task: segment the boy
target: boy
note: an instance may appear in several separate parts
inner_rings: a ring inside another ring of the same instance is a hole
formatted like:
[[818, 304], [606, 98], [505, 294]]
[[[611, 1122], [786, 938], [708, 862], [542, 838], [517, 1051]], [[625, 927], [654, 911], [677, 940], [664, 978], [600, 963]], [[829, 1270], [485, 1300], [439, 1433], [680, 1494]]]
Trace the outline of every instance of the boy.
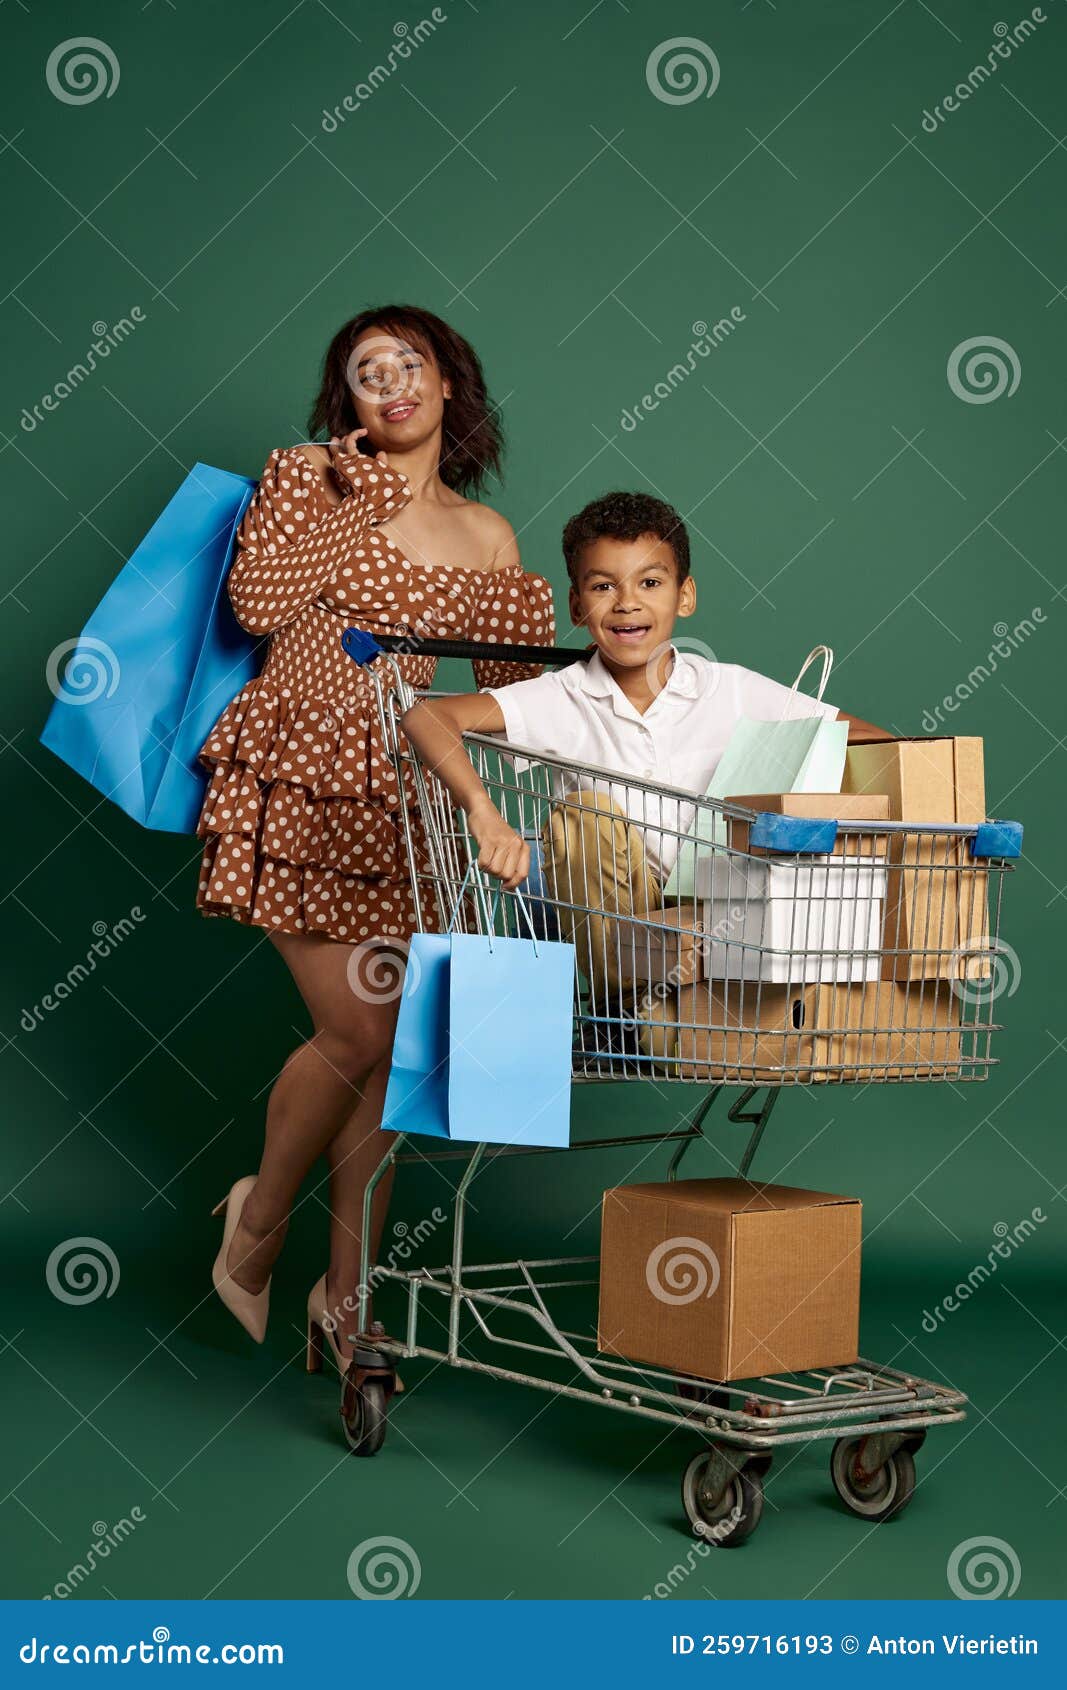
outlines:
[[548, 894], [560, 904], [564, 929], [579, 943], [579, 962], [594, 982], [617, 986], [625, 973], [617, 935], [618, 918], [644, 917], [663, 902], [662, 889], [694, 812], [681, 803], [662, 800], [624, 778], [702, 795], [741, 716], [770, 720], [802, 715], [849, 720], [849, 739], [887, 737], [878, 729], [749, 669], [674, 650], [670, 642], [677, 618], [691, 616], [697, 605], [687, 532], [678, 512], [658, 498], [616, 491], [592, 502], [567, 523], [563, 536], [572, 623], [586, 630], [596, 648], [587, 662], [480, 693], [421, 701], [404, 715], [403, 727], [420, 759], [434, 770], [465, 813], [479, 849], [479, 865], [511, 891], [529, 874], [530, 846], [496, 811], [462, 744], [462, 732], [503, 733], [509, 742], [620, 773], [624, 780], [587, 782], [584, 790], [563, 791], [545, 830]]

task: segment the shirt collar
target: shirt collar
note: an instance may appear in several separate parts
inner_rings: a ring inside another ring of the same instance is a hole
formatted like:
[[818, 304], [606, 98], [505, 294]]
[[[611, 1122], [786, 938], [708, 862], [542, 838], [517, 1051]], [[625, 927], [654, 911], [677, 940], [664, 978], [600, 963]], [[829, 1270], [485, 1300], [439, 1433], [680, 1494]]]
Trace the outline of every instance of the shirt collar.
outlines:
[[[582, 667], [581, 686], [588, 695], [596, 697], [610, 697], [618, 714], [622, 705], [625, 714], [637, 715], [606, 667], [598, 649]], [[662, 698], [672, 696], [692, 698], [698, 694], [698, 674], [695, 666], [686, 655], [672, 645], [674, 660], [671, 673], [664, 688], [650, 707], [653, 711]]]

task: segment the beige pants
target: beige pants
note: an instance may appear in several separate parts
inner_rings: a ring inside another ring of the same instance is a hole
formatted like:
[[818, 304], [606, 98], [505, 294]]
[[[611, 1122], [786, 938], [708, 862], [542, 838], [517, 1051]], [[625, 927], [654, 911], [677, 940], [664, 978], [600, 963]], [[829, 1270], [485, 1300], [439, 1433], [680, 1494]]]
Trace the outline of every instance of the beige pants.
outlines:
[[628, 947], [632, 953], [634, 931], [628, 918], [644, 919], [662, 903], [661, 886], [648, 863], [640, 830], [632, 825], [617, 804], [605, 795], [582, 791], [553, 808], [544, 828], [545, 874], [550, 898], [557, 903], [562, 934], [575, 945], [578, 965], [591, 983], [595, 998], [602, 1000], [606, 990], [616, 991], [630, 976], [625, 964]]

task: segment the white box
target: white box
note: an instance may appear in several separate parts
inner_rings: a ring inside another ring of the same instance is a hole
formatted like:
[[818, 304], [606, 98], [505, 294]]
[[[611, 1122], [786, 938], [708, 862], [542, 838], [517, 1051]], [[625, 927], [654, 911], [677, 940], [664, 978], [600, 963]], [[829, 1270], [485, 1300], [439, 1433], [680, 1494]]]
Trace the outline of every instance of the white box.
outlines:
[[737, 979], [776, 982], [860, 982], [878, 980], [887, 876], [884, 857], [847, 858], [827, 855], [778, 862], [722, 853], [701, 855], [696, 868], [696, 894], [703, 900], [704, 972], [709, 980]]

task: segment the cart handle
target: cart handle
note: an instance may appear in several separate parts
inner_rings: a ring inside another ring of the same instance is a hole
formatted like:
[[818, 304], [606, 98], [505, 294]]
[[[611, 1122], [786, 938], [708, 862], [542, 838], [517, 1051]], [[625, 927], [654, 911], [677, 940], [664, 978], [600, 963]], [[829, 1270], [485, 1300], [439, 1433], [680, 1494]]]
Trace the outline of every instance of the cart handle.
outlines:
[[[750, 830], [750, 847], [796, 855], [821, 855], [833, 853], [837, 838], [839, 823], [834, 819], [794, 817], [774, 812], [758, 812]], [[956, 824], [944, 824], [944, 831], [969, 837], [971, 857], [978, 859], [1016, 859], [1021, 855], [1023, 832], [1022, 824], [1012, 821], [988, 820], [969, 830]], [[885, 827], [886, 834], [910, 830], [907, 823], [892, 823]], [[875, 822], [864, 825], [864, 832], [880, 833], [884, 830]], [[915, 831], [931, 831], [928, 827]]]
[[541, 664], [563, 667], [586, 659], [589, 654], [581, 649], [425, 638], [414, 629], [398, 634], [372, 634], [355, 627], [349, 627], [341, 634], [341, 644], [347, 655], [360, 666], [367, 665], [383, 653], [422, 655], [434, 658], [452, 658]]

